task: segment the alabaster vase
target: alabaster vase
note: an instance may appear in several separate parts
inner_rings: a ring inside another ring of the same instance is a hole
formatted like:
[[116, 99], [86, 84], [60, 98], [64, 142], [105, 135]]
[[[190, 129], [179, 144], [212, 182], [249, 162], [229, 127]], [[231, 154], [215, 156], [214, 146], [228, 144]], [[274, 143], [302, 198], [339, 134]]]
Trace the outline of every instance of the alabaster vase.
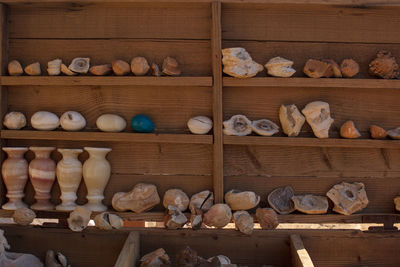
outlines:
[[103, 148], [83, 147], [89, 154], [89, 159], [84, 162], [83, 167], [83, 176], [88, 192], [87, 196], [88, 202], [85, 207], [93, 211], [103, 211], [108, 210], [106, 206], [101, 203], [104, 198], [104, 190], [110, 178], [111, 172], [111, 168], [110, 163], [106, 159], [106, 155], [113, 149], [109, 148]]
[[8, 157], [2, 164], [2, 171], [1, 171], [4, 182], [7, 189], [6, 197], [10, 200], [2, 206], [3, 209], [10, 210], [15, 210], [23, 207], [27, 207], [27, 205], [21, 201], [24, 196], [24, 189], [28, 179], [28, 162], [25, 160], [24, 155], [29, 149], [25, 147], [4, 147], [3, 150], [7, 153]]
[[34, 152], [36, 158], [32, 160], [29, 165], [29, 176], [32, 184], [35, 191], [35, 197], [36, 203], [31, 206], [31, 209], [38, 210], [50, 210], [54, 209], [54, 205], [50, 201], [51, 195], [51, 191], [53, 184], [55, 180], [56, 168], [56, 164], [50, 157], [51, 152], [55, 150], [55, 147], [30, 147], [29, 149]]
[[61, 161], [58, 162], [56, 170], [56, 174], [58, 183], [60, 187], [61, 193], [60, 198], [62, 202], [60, 205], [56, 206], [56, 210], [67, 211], [73, 211], [76, 206], [75, 200], [76, 202], [77, 197], [76, 193], [82, 179], [82, 163], [78, 159], [79, 154], [84, 151], [81, 149], [57, 149], [57, 151], [61, 153], [63, 157]]

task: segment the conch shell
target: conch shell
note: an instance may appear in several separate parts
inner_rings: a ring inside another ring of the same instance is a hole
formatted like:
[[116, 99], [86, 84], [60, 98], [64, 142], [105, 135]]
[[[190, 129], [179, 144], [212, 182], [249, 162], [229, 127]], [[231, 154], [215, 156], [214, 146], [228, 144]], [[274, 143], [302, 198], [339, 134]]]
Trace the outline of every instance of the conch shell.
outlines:
[[222, 56], [223, 54], [222, 62], [224, 66], [223, 72], [231, 76], [238, 78], [248, 78], [256, 76], [256, 75], [265, 68], [262, 65], [254, 61], [249, 54], [244, 48], [236, 47], [238, 48], [230, 48], [222, 49]]
[[74, 58], [68, 68], [72, 71], [76, 73], [85, 74], [89, 71], [90, 65], [90, 58], [83, 58], [77, 57], [79, 58]]
[[33, 63], [25, 67], [24, 72], [25, 70], [25, 73], [31, 76], [37, 76], [41, 75], [41, 70], [40, 63], [38, 62], [34, 62], [36, 63]]
[[225, 204], [216, 204], [212, 206], [208, 212], [204, 214], [203, 220], [204, 224], [211, 227], [213, 226], [218, 228], [222, 228], [228, 224], [231, 220], [232, 218], [232, 214], [231, 210], [229, 206]]
[[73, 76], [78, 74], [74, 72], [69, 69], [65, 64], [61, 64], [61, 72], [66, 75], [69, 76]]
[[162, 67], [162, 72], [167, 75], [172, 76], [177, 76], [181, 74], [181, 71], [179, 67], [179, 64], [176, 59], [171, 57], [168, 57], [164, 59]]
[[279, 112], [279, 116], [283, 132], [287, 135], [290, 136], [298, 136], [305, 121], [305, 117], [301, 114], [296, 105], [292, 104], [293, 105], [281, 105]]
[[123, 227], [123, 220], [118, 215], [109, 213], [108, 212], [104, 212], [99, 214], [94, 217], [95, 226], [100, 229], [105, 230], [119, 229]]
[[387, 135], [391, 138], [394, 139], [400, 139], [400, 127], [396, 127], [398, 128], [392, 129], [387, 131]]
[[119, 76], [123, 76], [129, 74], [131, 70], [130, 65], [126, 62], [122, 60], [116, 60], [112, 62], [112, 68], [115, 75]]
[[395, 59], [390, 52], [383, 50], [378, 52], [377, 56], [374, 60], [369, 63], [369, 70], [370, 74], [384, 79], [391, 79], [398, 78], [399, 74], [399, 66]]
[[33, 222], [33, 221], [36, 217], [36, 215], [34, 211], [28, 208], [24, 208], [26, 207], [22, 208], [16, 209], [12, 216], [15, 223], [19, 224], [20, 225], [26, 226]]
[[275, 77], [290, 77], [297, 71], [292, 68], [292, 66], [294, 62], [281, 57], [275, 57], [271, 59], [265, 64], [265, 68], [268, 70], [268, 74]]
[[308, 104], [306, 106], [302, 111], [305, 116], [308, 123], [311, 127], [313, 131], [315, 136], [319, 138], [329, 138], [329, 130], [331, 125], [334, 121], [330, 115], [330, 108], [328, 103], [320, 101], [316, 101]]
[[9, 75], [14, 76], [19, 76], [23, 74], [24, 72], [22, 67], [20, 63], [16, 60], [13, 60], [9, 62], [8, 67], [8, 71]]
[[255, 207], [259, 204], [260, 200], [260, 196], [251, 191], [247, 191], [231, 190], [225, 194], [225, 202], [230, 206], [232, 210], [247, 210], [251, 209]]
[[49, 75], [54, 76], [60, 75], [61, 71], [61, 67], [62, 61], [61, 59], [56, 59], [48, 62], [48, 66], [47, 71]]
[[269, 208], [257, 208], [256, 212], [256, 216], [258, 221], [260, 224], [261, 228], [267, 230], [274, 229], [279, 225], [278, 218], [276, 213], [273, 209]]
[[163, 248], [160, 248], [143, 256], [140, 260], [141, 264], [140, 263], [140, 267], [167, 267], [171, 266], [171, 264], [169, 256], [168, 256]]
[[259, 135], [266, 136], [271, 136], [279, 132], [279, 126], [277, 125], [273, 122], [267, 119], [259, 119], [261, 120], [256, 120], [251, 123], [251, 125], [252, 131], [253, 131]]
[[91, 212], [91, 211], [83, 206], [77, 206], [74, 211], [71, 212], [69, 217], [67, 220], [69, 228], [73, 231], [78, 232], [82, 231], [83, 230], [87, 227], [90, 220]]
[[376, 125], [371, 125], [370, 128], [370, 133], [372, 138], [375, 139], [383, 139], [387, 137], [387, 133], [385, 129]]
[[136, 75], [137, 76], [142, 76], [146, 75], [150, 68], [150, 67], [145, 57], [136, 57], [131, 60], [131, 64], [130, 65], [132, 73]]
[[359, 72], [359, 64], [355, 61], [352, 59], [344, 59], [341, 64], [340, 66], [343, 77], [350, 78], [356, 76]]
[[112, 199], [112, 205], [114, 209], [118, 211], [122, 211], [131, 210], [137, 213], [140, 213], [149, 210], [155, 206], [160, 203], [160, 198], [158, 194], [156, 186], [151, 184], [140, 183], [136, 184], [130, 192], [119, 192], [114, 195]]
[[251, 134], [252, 130], [251, 122], [246, 116], [242, 115], [234, 115], [228, 120], [223, 122], [224, 129], [223, 130], [224, 134], [227, 135], [245, 136]]
[[20, 112], [13, 111], [6, 114], [3, 121], [3, 125], [9, 129], [13, 130], [17, 130], [21, 129], [26, 126], [26, 122], [27, 123], [25, 115], [21, 112]]
[[253, 231], [254, 227], [254, 221], [252, 216], [246, 211], [236, 211], [233, 215], [234, 220], [236, 229], [243, 233], [247, 235], [251, 235]]
[[163, 206], [168, 209], [170, 205], [174, 206], [183, 212], [184, 211], [188, 208], [189, 202], [189, 198], [185, 192], [180, 189], [170, 189], [165, 192], [163, 200]]
[[293, 195], [294, 197], [294, 192], [291, 186], [286, 186], [285, 187], [281, 187], [274, 190], [268, 195], [268, 202], [271, 207], [277, 212], [284, 215], [293, 212], [295, 209], [294, 204], [292, 200]]
[[329, 206], [327, 197], [323, 196], [320, 196], [308, 194], [306, 195], [300, 195], [294, 196], [293, 195], [292, 200], [296, 209], [297, 210], [304, 213], [309, 214], [325, 214], [327, 211]]
[[111, 64], [104, 64], [102, 65], [98, 65], [90, 67], [89, 72], [94, 75], [99, 76], [103, 76], [111, 74], [113, 72]]
[[328, 191], [326, 195], [331, 199], [334, 204], [333, 212], [334, 211], [344, 215], [350, 215], [363, 209], [367, 206], [369, 202], [366, 194], [365, 187], [363, 183], [357, 182], [351, 184], [349, 183], [343, 182], [334, 186]]
[[341, 126], [340, 131], [340, 135], [344, 138], [354, 139], [355, 138], [359, 138], [361, 135], [355, 126], [354, 122], [352, 121], [347, 121]]

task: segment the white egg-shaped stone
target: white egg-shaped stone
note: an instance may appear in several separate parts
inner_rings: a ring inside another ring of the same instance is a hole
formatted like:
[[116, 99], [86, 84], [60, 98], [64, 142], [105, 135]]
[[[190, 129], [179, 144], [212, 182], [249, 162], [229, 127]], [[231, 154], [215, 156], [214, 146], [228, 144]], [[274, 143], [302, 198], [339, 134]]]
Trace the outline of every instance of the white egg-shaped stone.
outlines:
[[98, 118], [96, 122], [97, 127], [102, 131], [107, 132], [119, 132], [123, 131], [126, 127], [127, 123], [126, 123], [125, 119], [118, 115], [114, 114], [104, 114], [99, 117]]
[[83, 129], [86, 125], [86, 120], [79, 112], [73, 111], [66, 111], [60, 118], [60, 123], [62, 128], [67, 131], [78, 131]]
[[187, 123], [187, 125], [191, 133], [196, 134], [206, 134], [212, 129], [213, 125], [213, 123], [211, 119], [205, 116], [195, 116], [197, 117], [192, 117]]
[[39, 130], [45, 130], [50, 131], [55, 129], [61, 124], [57, 115], [51, 112], [45, 111], [39, 111], [32, 115], [31, 120], [31, 124], [34, 129]]
[[20, 112], [17, 112], [13, 111], [6, 114], [3, 121], [3, 124], [6, 128], [14, 130], [18, 130], [26, 126], [26, 118], [24, 114]]

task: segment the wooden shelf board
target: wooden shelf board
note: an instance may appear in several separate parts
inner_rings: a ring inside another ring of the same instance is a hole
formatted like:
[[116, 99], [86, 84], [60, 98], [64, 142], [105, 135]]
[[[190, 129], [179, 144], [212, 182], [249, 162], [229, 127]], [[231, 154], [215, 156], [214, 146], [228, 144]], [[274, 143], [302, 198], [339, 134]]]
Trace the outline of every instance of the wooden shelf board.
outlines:
[[285, 146], [308, 147], [340, 147], [363, 148], [400, 148], [400, 140], [384, 140], [362, 139], [342, 139], [336, 138], [320, 139], [312, 137], [275, 137], [253, 136], [224, 136], [224, 144], [235, 145], [254, 145], [277, 146]]
[[120, 133], [90, 132], [78, 132], [56, 131], [44, 131], [22, 130], [1, 130], [0, 135], [2, 139], [13, 139], [36, 140], [59, 140], [82, 141], [120, 142], [129, 142], [152, 143], [177, 143], [200, 144], [213, 144], [213, 136], [211, 135], [176, 134], [163, 134], [141, 133], [128, 133], [124, 132]]
[[247, 79], [243, 79], [228, 77], [223, 77], [223, 86], [226, 87], [317, 87], [330, 88], [328, 87], [337, 88], [369, 88], [396, 89], [400, 89], [400, 80], [368, 79], [356, 79], [334, 78], [326, 78], [316, 79], [303, 77], [293, 78], [284, 78], [262, 77], [251, 78]]
[[34, 77], [26, 76], [0, 76], [0, 84], [6, 86], [15, 86], [34, 85], [47, 86], [45, 85], [54, 86], [60, 85], [71, 86], [127, 86], [131, 85], [138, 86], [187, 86], [212, 87], [212, 77], [152, 77], [148, 76], [144, 77], [126, 76], [122, 77], [112, 76], [104, 76], [100, 77], [94, 76], [38, 76]]

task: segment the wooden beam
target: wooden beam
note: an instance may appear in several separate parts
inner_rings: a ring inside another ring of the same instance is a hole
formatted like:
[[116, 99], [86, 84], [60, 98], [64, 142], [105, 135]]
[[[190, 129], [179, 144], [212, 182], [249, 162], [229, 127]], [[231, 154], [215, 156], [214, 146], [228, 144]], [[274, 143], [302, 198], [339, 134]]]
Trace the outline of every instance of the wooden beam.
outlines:
[[304, 246], [304, 245], [300, 236], [296, 234], [292, 234], [291, 236], [290, 234], [290, 241], [292, 258], [293, 264], [294, 267], [314, 267], [314, 265], [307, 251]]
[[139, 258], [140, 254], [140, 244], [139, 233], [137, 232], [130, 232], [128, 236], [120, 253], [116, 263], [113, 267], [134, 267], [136, 266], [136, 262]]

